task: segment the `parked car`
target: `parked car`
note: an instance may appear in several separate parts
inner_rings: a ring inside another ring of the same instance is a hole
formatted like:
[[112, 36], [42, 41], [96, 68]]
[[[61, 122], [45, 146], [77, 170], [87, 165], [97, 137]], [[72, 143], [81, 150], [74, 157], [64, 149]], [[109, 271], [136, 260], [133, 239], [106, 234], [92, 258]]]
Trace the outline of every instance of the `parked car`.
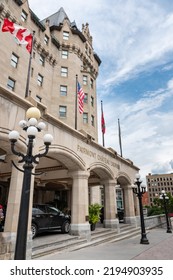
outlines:
[[32, 238], [34, 238], [38, 233], [47, 231], [60, 229], [62, 233], [68, 233], [70, 229], [70, 220], [71, 222], [70, 216], [65, 214], [58, 209], [50, 205], [44, 204], [34, 204], [32, 210], [32, 223], [31, 227], [32, 233]]

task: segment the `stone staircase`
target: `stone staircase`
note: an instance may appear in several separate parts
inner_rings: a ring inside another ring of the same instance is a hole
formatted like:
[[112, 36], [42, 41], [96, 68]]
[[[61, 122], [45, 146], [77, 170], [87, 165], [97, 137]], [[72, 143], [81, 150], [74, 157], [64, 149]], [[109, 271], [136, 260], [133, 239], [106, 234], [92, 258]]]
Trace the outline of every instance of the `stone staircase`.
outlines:
[[71, 251], [80, 250], [80, 249], [110, 242], [116, 242], [122, 240], [126, 238], [130, 238], [134, 236], [136, 236], [140, 234], [140, 228], [136, 228], [130, 225], [124, 224], [120, 224], [120, 233], [118, 233], [114, 230], [112, 229], [108, 229], [104, 228], [99, 225], [96, 227], [96, 230], [91, 232], [91, 239], [92, 240], [88, 241], [84, 238], [81, 238], [77, 236], [73, 236], [66, 234], [54, 234], [38, 237], [33, 240], [32, 255], [32, 259], [39, 259], [39, 257], [57, 252]]

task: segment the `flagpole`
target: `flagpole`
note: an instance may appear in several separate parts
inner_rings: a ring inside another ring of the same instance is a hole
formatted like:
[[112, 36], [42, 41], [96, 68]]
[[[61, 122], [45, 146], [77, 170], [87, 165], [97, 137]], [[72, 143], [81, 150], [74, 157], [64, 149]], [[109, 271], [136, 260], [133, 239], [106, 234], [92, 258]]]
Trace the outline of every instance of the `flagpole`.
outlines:
[[34, 39], [35, 31], [33, 31], [32, 44], [30, 55], [28, 67], [27, 79], [26, 86], [25, 94], [25, 98], [29, 96], [29, 86], [30, 80], [31, 68], [32, 54], [34, 42]]
[[[103, 123], [102, 124], [102, 140], [103, 146], [105, 146], [105, 142], [103, 128]], [[102, 101], [101, 102], [101, 122], [103, 122], [103, 106]]]
[[121, 130], [120, 125], [120, 121], [118, 118], [118, 124], [119, 138], [120, 152], [121, 158], [122, 156], [122, 149], [121, 136]]
[[75, 128], [77, 131], [77, 87], [78, 79], [78, 75], [76, 75], [76, 88], [75, 101]]

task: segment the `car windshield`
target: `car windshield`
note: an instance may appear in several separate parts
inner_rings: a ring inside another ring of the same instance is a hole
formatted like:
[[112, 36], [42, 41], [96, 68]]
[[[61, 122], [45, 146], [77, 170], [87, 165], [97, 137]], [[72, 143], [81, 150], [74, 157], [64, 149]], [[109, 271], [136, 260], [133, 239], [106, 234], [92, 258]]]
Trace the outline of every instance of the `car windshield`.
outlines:
[[43, 214], [45, 213], [41, 210], [37, 208], [33, 208], [32, 211], [33, 214]]
[[60, 212], [60, 210], [54, 207], [49, 207], [51, 206], [47, 207], [47, 211], [48, 213], [52, 213], [59, 214]]

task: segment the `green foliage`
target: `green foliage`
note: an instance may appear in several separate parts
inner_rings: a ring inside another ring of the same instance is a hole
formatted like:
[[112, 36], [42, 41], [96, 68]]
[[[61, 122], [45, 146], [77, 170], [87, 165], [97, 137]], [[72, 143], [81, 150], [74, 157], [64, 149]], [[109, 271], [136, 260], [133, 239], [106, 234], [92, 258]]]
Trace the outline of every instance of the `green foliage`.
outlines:
[[101, 210], [102, 206], [97, 203], [89, 205], [89, 223], [94, 224], [96, 224], [100, 219]]
[[[165, 213], [164, 204], [163, 199], [159, 199], [157, 196], [155, 199], [154, 197], [153, 203], [154, 205], [148, 208], [148, 216], [163, 214]], [[168, 212], [169, 213], [173, 213], [173, 197], [170, 193], [166, 193], [166, 195], [170, 198], [166, 201], [166, 205]]]
[[151, 206], [153, 207], [149, 207], [148, 210], [148, 216], [150, 216], [159, 215], [164, 213], [163, 209], [157, 206]]

